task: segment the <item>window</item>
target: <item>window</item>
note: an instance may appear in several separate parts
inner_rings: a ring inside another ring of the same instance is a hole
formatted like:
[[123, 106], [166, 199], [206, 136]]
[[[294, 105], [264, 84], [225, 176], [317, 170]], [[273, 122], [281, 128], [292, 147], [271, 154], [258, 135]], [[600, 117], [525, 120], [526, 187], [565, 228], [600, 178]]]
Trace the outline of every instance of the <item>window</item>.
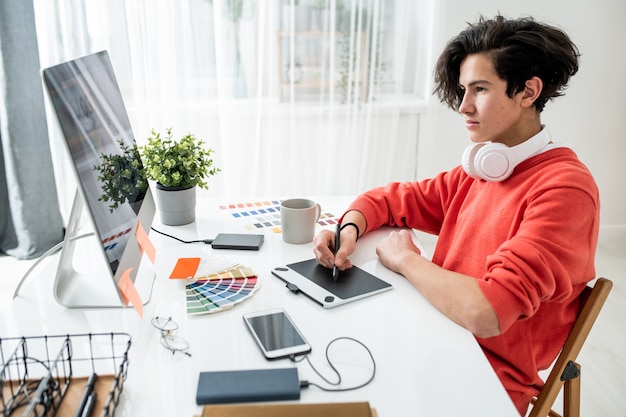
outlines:
[[[105, 49], [109, 51], [139, 145], [154, 127], [159, 131], [172, 126], [175, 135], [193, 132], [216, 150], [216, 163], [224, 169], [211, 186], [214, 194], [274, 195], [279, 194], [351, 194], [391, 180], [407, 180], [415, 177], [419, 117], [430, 76], [428, 67], [433, 0], [132, 0], [34, 0], [42, 67]], [[318, 168], [324, 164], [340, 167], [334, 173]], [[60, 159], [65, 158], [63, 147], [56, 146]]]

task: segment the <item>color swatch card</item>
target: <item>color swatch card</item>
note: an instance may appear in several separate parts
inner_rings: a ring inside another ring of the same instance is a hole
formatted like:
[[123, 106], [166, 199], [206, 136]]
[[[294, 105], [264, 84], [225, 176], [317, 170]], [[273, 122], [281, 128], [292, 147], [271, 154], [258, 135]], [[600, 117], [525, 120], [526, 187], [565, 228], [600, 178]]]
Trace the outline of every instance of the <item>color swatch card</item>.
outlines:
[[186, 294], [187, 312], [191, 315], [214, 313], [231, 308], [253, 295], [260, 285], [257, 275], [252, 268], [236, 263], [214, 257], [205, 259], [195, 258], [180, 258], [169, 279], [186, 279]]
[[[265, 200], [261, 201], [239, 203], [235, 203], [220, 205], [220, 209], [229, 213], [235, 219], [241, 222], [244, 228], [249, 231], [253, 231], [263, 229], [269, 229], [278, 234], [282, 233], [280, 213], [280, 200]], [[331, 213], [327, 212], [322, 212], [318, 221], [318, 226], [334, 225], [337, 221], [337, 217]]]

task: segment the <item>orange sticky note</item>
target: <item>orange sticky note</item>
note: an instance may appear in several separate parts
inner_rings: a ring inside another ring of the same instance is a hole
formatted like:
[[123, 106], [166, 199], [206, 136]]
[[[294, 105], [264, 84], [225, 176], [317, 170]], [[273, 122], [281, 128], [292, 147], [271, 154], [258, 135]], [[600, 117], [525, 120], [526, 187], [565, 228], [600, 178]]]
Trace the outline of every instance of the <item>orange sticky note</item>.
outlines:
[[200, 263], [201, 258], [179, 258], [169, 278], [172, 279], [186, 279], [194, 277]]
[[154, 266], [155, 263], [156, 249], [150, 240], [145, 230], [142, 225], [141, 221], [138, 222], [135, 234], [139, 245], [142, 251], [146, 253], [146, 254]]
[[135, 309], [142, 318], [143, 316], [143, 304], [140, 297], [138, 292], [131, 278], [130, 273], [133, 268], [131, 267], [124, 271], [121, 276], [118, 285], [124, 304], [128, 306], [129, 300]]

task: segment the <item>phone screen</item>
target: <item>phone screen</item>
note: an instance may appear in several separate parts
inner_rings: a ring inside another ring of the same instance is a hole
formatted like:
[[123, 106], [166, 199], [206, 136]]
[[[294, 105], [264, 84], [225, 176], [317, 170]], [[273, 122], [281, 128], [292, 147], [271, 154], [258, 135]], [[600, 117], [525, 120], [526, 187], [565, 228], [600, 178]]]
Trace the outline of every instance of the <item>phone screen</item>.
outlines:
[[249, 313], [243, 316], [255, 339], [260, 346], [265, 356], [272, 359], [297, 354], [307, 353], [311, 350], [310, 346], [285, 312], [281, 310], [273, 310], [265, 312]]

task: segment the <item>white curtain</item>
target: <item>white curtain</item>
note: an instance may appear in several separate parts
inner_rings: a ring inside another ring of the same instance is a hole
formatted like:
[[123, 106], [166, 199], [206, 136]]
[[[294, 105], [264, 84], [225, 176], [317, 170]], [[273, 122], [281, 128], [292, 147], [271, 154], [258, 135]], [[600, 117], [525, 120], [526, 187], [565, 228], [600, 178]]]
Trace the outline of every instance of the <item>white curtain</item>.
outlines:
[[[215, 162], [223, 171], [209, 181], [213, 195], [234, 198], [261, 196], [353, 195], [376, 185], [415, 178], [420, 114], [423, 109], [431, 72], [428, 67], [432, 27], [432, 0], [34, 0], [42, 67], [49, 66], [104, 49], [109, 51], [133, 127], [136, 141], [142, 145], [152, 129], [163, 132], [170, 126], [175, 135], [194, 133], [215, 150]], [[61, 134], [53, 119], [49, 125], [56, 168], [66, 194], [61, 203], [69, 207], [74, 189], [66, 184], [70, 173]]]

